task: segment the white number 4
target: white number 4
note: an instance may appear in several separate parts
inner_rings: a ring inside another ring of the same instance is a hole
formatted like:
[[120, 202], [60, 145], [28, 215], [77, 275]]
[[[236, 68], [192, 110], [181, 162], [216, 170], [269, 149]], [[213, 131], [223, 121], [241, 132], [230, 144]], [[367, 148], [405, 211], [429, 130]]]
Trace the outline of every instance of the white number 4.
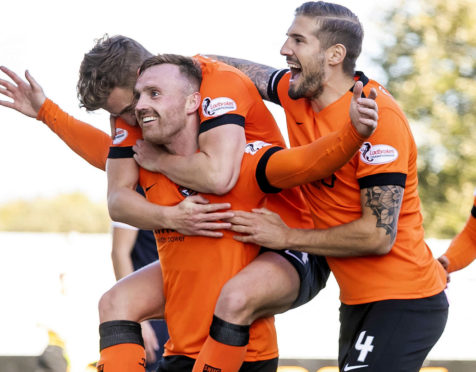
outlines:
[[[366, 331], [362, 331], [360, 334], [358, 339], [355, 345], [355, 349], [359, 351], [360, 351], [360, 353], [358, 359], [359, 362], [364, 362], [368, 353], [373, 351], [374, 346], [372, 344], [373, 338], [375, 337], [371, 336], [364, 337], [366, 333]], [[363, 342], [364, 338], [365, 337], [365, 341], [366, 342]]]

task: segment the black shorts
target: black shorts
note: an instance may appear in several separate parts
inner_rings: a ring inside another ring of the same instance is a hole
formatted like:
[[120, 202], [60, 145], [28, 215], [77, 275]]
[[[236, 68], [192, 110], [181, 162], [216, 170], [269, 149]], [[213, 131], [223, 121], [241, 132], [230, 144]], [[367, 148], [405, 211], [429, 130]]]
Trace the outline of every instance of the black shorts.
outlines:
[[441, 336], [445, 327], [448, 315], [448, 303], [445, 292], [433, 296], [419, 299], [387, 300], [358, 305], [349, 305], [341, 304], [340, 311], [340, 319], [341, 325], [339, 343], [339, 367], [341, 371], [358, 370], [364, 372], [398, 372], [418, 372], [429, 352]]
[[[167, 356], [162, 359], [159, 364], [158, 368], [156, 372], [191, 372], [196, 359], [194, 359], [184, 356]], [[239, 372], [276, 372], [278, 365], [278, 357], [273, 359], [268, 360], [253, 362], [244, 362]]]
[[290, 262], [297, 271], [300, 278], [300, 288], [298, 296], [292, 305], [290, 309], [298, 307], [312, 300], [326, 285], [330, 273], [330, 269], [325, 258], [322, 256], [313, 255], [308, 253], [291, 250], [273, 250], [263, 247], [262, 247], [260, 252], [271, 251], [280, 255]]

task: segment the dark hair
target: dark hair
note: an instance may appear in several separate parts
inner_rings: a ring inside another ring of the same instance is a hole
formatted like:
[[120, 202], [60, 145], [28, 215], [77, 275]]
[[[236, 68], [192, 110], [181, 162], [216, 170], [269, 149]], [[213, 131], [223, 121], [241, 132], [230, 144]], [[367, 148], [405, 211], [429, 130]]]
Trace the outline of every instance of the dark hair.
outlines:
[[199, 90], [202, 79], [202, 72], [199, 63], [192, 58], [174, 54], [159, 54], [159, 55], [151, 57], [145, 60], [139, 68], [138, 75], [142, 74], [146, 70], [151, 67], [162, 64], [171, 64], [175, 65], [179, 67], [179, 71], [194, 85], [194, 89]]
[[96, 40], [96, 45], [92, 48], [90, 52], [86, 53], [80, 67], [79, 78], [77, 85], [77, 94], [80, 102], [80, 106], [92, 111], [104, 107], [111, 92], [115, 87], [120, 87], [133, 89], [136, 80], [138, 68], [144, 60], [153, 55], [140, 44], [131, 38], [119, 35], [110, 37], [106, 34], [100, 39]]
[[343, 62], [343, 69], [346, 74], [353, 75], [357, 58], [361, 53], [363, 37], [364, 32], [361, 24], [357, 16], [347, 8], [341, 5], [320, 1], [314, 2], [306, 2], [296, 9], [295, 14], [296, 16], [300, 15], [315, 18], [316, 20], [316, 36], [320, 42], [324, 50], [335, 44], [343, 44], [347, 51], [346, 56]]

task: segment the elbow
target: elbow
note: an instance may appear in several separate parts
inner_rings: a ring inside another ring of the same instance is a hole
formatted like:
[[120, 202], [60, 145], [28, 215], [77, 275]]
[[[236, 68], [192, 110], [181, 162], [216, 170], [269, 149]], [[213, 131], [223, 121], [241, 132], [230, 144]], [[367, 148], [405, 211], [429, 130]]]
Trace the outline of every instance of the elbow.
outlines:
[[208, 183], [208, 188], [207, 192], [218, 195], [224, 195], [231, 191], [231, 190], [235, 185], [239, 176], [235, 175], [218, 174], [212, 175], [212, 176]]
[[111, 220], [119, 222], [126, 222], [122, 220], [122, 215], [121, 210], [118, 204], [117, 199], [115, 194], [109, 194], [107, 198], [107, 202], [109, 214]]
[[368, 252], [369, 254], [378, 256], [382, 256], [388, 254], [391, 250], [394, 244], [395, 238], [391, 238], [390, 235], [388, 235], [384, 233], [380, 233], [377, 238], [375, 235], [372, 239], [373, 242], [369, 247], [370, 252]]

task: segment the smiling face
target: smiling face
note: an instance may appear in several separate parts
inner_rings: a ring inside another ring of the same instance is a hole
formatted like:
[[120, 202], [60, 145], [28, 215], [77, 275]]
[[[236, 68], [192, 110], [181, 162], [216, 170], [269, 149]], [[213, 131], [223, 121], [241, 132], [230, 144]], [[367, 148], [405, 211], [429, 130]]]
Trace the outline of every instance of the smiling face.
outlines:
[[324, 89], [324, 81], [326, 77], [325, 66], [325, 50], [322, 50], [320, 42], [315, 35], [316, 27], [316, 23], [314, 19], [306, 16], [296, 16], [292, 24], [287, 33], [288, 37], [281, 49], [281, 54], [286, 57], [286, 60], [291, 71], [291, 76], [289, 90], [289, 96], [294, 99], [305, 98], [319, 98]]
[[135, 108], [135, 112], [137, 120], [142, 129], [144, 139], [156, 144], [169, 144], [175, 136], [184, 130], [187, 118], [187, 97], [189, 96], [190, 84], [185, 77], [181, 74], [178, 66], [171, 64], [161, 64], [150, 67], [141, 74], [137, 80], [135, 88], [137, 103]]

